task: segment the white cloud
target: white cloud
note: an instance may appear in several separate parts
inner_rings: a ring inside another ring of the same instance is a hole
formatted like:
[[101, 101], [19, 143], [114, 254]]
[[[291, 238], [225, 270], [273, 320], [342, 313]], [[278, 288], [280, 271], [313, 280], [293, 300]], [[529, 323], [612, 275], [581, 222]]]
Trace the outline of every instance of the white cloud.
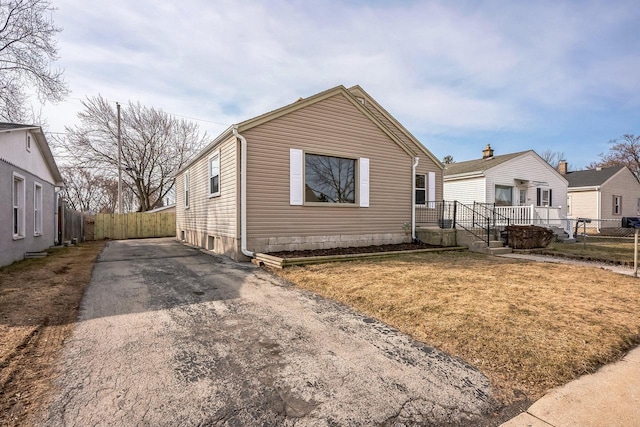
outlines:
[[[157, 2], [117, 0], [85, 2], [63, 0], [53, 19], [65, 29], [60, 35], [61, 61], [76, 98], [100, 94], [123, 103], [130, 99], [177, 114], [230, 124], [259, 114], [338, 84], [360, 84], [416, 133], [432, 134], [530, 130], [543, 125], [540, 111], [567, 114], [581, 108], [596, 109], [615, 101], [636, 107], [640, 102], [638, 32], [635, 28], [638, 12], [633, 3], [515, 2], [413, 2], [381, 3], [325, 1], [313, 2], [203, 1]], [[80, 103], [73, 100], [51, 111], [61, 125], [51, 124], [58, 129], [72, 121]], [[220, 129], [220, 125], [202, 123], [210, 132]]]

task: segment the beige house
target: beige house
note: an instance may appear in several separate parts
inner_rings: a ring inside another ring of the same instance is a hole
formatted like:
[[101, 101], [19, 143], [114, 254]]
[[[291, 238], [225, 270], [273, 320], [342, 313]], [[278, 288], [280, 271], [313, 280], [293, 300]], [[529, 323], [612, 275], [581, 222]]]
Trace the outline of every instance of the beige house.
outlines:
[[358, 85], [349, 89], [338, 86], [228, 128], [176, 174], [176, 217], [177, 239], [237, 259], [246, 259], [256, 253], [408, 242], [415, 236], [414, 205], [442, 199], [442, 164], [409, 132]]
[[640, 184], [632, 172], [626, 166], [618, 167], [599, 168], [591, 170], [568, 172], [565, 175], [569, 183], [568, 192], [568, 213], [570, 217], [575, 218], [581, 217], [602, 220], [598, 222], [598, 227], [619, 227], [622, 217], [635, 217], [640, 216]]

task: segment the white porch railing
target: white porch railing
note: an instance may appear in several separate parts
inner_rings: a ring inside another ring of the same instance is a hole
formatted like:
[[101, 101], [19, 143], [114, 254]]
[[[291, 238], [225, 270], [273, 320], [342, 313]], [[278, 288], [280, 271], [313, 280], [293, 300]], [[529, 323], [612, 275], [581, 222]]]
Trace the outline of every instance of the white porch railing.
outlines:
[[[562, 228], [571, 237], [573, 237], [572, 224], [572, 220], [562, 216], [560, 207], [539, 207], [532, 205], [527, 206], [496, 206], [495, 210], [499, 217], [504, 217], [509, 219], [510, 225], [536, 225], [548, 227], [557, 227]], [[506, 225], [504, 219], [499, 219], [496, 225]]]

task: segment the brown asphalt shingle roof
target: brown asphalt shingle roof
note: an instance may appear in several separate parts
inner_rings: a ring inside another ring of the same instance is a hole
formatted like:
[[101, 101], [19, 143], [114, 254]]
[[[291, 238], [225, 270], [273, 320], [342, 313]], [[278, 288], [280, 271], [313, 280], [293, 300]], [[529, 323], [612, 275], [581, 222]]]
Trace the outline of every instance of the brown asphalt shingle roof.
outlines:
[[532, 150], [525, 151], [495, 156], [485, 159], [480, 159], [454, 163], [447, 165], [444, 171], [444, 176], [448, 176], [474, 172], [483, 172], [498, 165], [520, 156]]

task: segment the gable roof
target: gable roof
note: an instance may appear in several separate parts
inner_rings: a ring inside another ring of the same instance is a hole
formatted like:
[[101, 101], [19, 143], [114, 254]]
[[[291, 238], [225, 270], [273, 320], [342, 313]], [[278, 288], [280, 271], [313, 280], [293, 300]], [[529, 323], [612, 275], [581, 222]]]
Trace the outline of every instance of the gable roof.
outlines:
[[531, 152], [536, 153], [532, 150], [494, 156], [484, 159], [479, 159], [454, 163], [445, 166], [444, 177], [448, 176], [474, 173], [472, 172], [480, 173], [527, 153]]
[[28, 131], [32, 131], [39, 148], [47, 165], [48, 166], [55, 181], [55, 185], [63, 186], [64, 182], [49, 146], [44, 133], [40, 126], [12, 123], [0, 122], [0, 133], [8, 133], [15, 130]]
[[[415, 151], [403, 140], [399, 134], [405, 134], [408, 139], [410, 135], [407, 131], [384, 124], [349, 91], [342, 85], [334, 87], [306, 98], [301, 98], [294, 102], [279, 108], [241, 122], [236, 125], [232, 125], [205, 147], [181, 168], [176, 173], [176, 175], [186, 169], [196, 161], [204, 156], [215, 146], [221, 142], [226, 140], [233, 135], [233, 128], [237, 125], [238, 132], [242, 133], [252, 128], [308, 106], [339, 94], [341, 94], [353, 105], [375, 124], [409, 155], [415, 156]], [[436, 163], [442, 167], [440, 162], [418, 142], [418, 147], [422, 147], [421, 150], [434, 159]], [[412, 147], [415, 144], [411, 142]], [[411, 138], [415, 139], [412, 135]]]
[[411, 150], [416, 156], [420, 152], [426, 155], [440, 168], [444, 169], [442, 162], [435, 156], [397, 120], [363, 89], [358, 84], [348, 89], [351, 94], [362, 104], [395, 136], [406, 145], [415, 148]]
[[603, 184], [622, 169], [626, 166], [615, 166], [613, 167], [602, 168], [599, 170], [593, 169], [578, 171], [568, 172], [565, 176], [569, 183], [569, 188], [576, 187], [585, 187], [598, 186]]

